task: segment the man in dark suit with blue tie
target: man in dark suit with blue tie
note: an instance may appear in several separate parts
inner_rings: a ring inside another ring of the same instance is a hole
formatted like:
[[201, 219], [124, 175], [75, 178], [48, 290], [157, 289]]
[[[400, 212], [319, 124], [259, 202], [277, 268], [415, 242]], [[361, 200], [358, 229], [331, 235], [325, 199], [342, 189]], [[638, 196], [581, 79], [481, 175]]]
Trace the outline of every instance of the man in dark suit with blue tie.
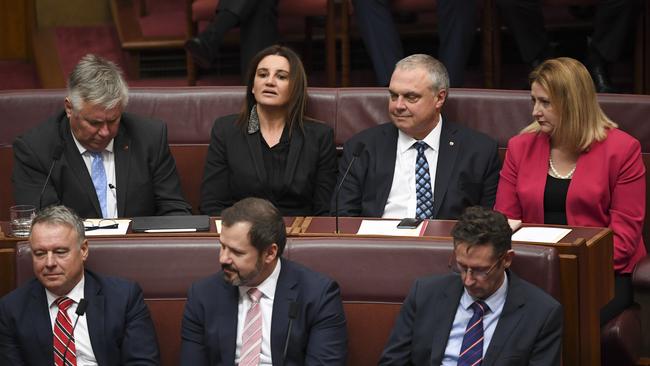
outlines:
[[182, 324], [181, 364], [190, 366], [216, 365], [345, 365], [347, 350], [346, 323], [338, 285], [331, 279], [281, 257], [286, 243], [286, 229], [280, 212], [268, 201], [257, 198], [246, 198], [222, 212], [219, 260], [223, 271], [193, 284], [189, 291]]
[[485, 366], [508, 365], [560, 365], [562, 325], [562, 307], [556, 300], [540, 289], [517, 277], [509, 268], [515, 253], [511, 248], [511, 230], [503, 214], [480, 207], [470, 207], [460, 218], [451, 233], [454, 239], [454, 253], [450, 261], [450, 269], [455, 273], [418, 279], [405, 300], [379, 364], [395, 366], [402, 365], [481, 365]]
[[78, 364], [121, 365], [160, 365], [159, 352], [154, 328], [140, 288], [136, 283], [113, 277], [103, 276], [84, 269], [84, 263], [89, 253], [88, 242], [85, 238], [83, 223], [75, 213], [63, 206], [50, 206], [39, 213], [33, 221], [30, 238], [30, 245], [36, 278], [0, 299], [0, 365], [74, 365]]
[[[416, 54], [407, 57], [398, 62], [393, 73], [388, 90], [389, 94], [388, 109], [392, 123], [385, 123], [363, 131], [349, 139], [344, 145], [343, 156], [339, 163], [339, 181], [349, 165], [349, 174], [342, 183], [338, 200], [338, 215], [345, 216], [381, 217], [391, 218], [456, 219], [466, 207], [477, 205], [491, 208], [494, 204], [501, 165], [496, 142], [487, 136], [443, 118], [441, 112], [449, 92], [449, 79], [445, 66], [430, 55]], [[331, 204], [333, 216], [336, 212], [336, 201]], [[354, 153], [359, 155], [353, 163]], [[365, 146], [359, 154], [359, 146]]]

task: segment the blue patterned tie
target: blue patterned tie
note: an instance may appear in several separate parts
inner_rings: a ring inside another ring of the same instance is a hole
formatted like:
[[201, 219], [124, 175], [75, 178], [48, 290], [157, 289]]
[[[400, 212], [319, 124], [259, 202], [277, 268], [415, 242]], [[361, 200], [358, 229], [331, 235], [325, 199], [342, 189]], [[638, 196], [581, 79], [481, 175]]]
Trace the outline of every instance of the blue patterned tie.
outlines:
[[490, 309], [483, 301], [477, 300], [471, 306], [474, 312], [474, 313], [468, 323], [463, 339], [458, 361], [457, 366], [480, 366], [483, 358], [483, 344], [484, 336], [483, 321], [484, 313]]
[[100, 205], [103, 217], [105, 218], [108, 216], [107, 211], [107, 181], [105, 169], [103, 163], [103, 158], [101, 153], [94, 152], [90, 152], [92, 157], [91, 174], [92, 179]]
[[416, 218], [427, 219], [433, 218], [433, 196], [428, 162], [424, 153], [428, 146], [424, 141], [417, 141], [414, 145], [418, 152], [417, 156], [415, 169], [416, 189], [417, 204], [416, 207]]

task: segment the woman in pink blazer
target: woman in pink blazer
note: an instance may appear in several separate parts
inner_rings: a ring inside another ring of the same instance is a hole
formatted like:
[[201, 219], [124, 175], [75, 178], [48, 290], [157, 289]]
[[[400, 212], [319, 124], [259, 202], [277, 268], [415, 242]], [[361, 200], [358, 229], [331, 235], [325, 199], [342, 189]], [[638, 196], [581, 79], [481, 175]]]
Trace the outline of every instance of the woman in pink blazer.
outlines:
[[645, 171], [638, 140], [618, 129], [616, 124], [605, 115], [598, 104], [593, 82], [586, 68], [579, 62], [570, 58], [559, 58], [545, 61], [530, 74], [533, 122], [509, 141], [505, 161], [500, 175], [495, 208], [511, 219], [521, 220], [525, 223], [539, 223], [578, 226], [610, 227], [614, 234], [615, 297], [601, 312], [601, 324], [605, 323], [632, 303], [631, 273], [636, 263], [646, 255], [642, 232], [645, 210]]

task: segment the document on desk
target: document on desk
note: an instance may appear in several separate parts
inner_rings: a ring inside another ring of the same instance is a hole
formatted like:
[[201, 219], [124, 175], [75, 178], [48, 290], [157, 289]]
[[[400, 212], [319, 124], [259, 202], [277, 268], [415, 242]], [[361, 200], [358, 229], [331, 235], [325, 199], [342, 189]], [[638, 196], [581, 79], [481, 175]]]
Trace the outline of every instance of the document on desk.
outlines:
[[534, 242], [541, 243], [557, 243], [569, 233], [572, 229], [565, 228], [543, 227], [522, 227], [512, 235], [512, 241]]
[[396, 228], [400, 220], [363, 220], [357, 233], [359, 235], [375, 235], [398, 236], [422, 236], [424, 233], [428, 222], [426, 220], [422, 222], [414, 229], [406, 229]]
[[221, 233], [222, 221], [219, 219], [215, 219], [215, 225], [217, 233], [219, 234]]
[[100, 228], [105, 225], [107, 221], [106, 219], [86, 219], [85, 222], [92, 222], [92, 224], [99, 227], [98, 229], [86, 230], [85, 235], [88, 236], [116, 235], [126, 235], [131, 219], [120, 219], [110, 220], [111, 223], [115, 222], [119, 226], [116, 228]]

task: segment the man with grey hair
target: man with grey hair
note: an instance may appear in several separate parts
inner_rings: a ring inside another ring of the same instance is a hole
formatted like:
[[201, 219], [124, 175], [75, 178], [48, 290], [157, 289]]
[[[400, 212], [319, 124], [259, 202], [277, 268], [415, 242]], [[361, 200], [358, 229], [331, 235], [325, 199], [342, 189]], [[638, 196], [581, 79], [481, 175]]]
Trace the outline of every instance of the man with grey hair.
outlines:
[[[343, 155], [339, 167], [339, 185], [346, 170], [350, 165], [349, 174], [342, 183], [336, 213], [337, 197], [332, 201], [332, 213], [347, 216], [436, 219], [456, 219], [466, 207], [476, 205], [491, 208], [494, 204], [499, 175], [500, 165], [496, 141], [483, 134], [443, 119], [441, 111], [449, 93], [449, 79], [445, 66], [430, 55], [417, 54], [406, 57], [398, 62], [390, 80], [388, 110], [392, 122], [379, 125], [361, 132], [345, 142]], [[349, 165], [356, 154], [358, 159]]]
[[50, 206], [39, 213], [33, 221], [30, 236], [30, 247], [35, 278], [0, 299], [0, 365], [156, 365], [160, 364], [158, 347], [154, 327], [140, 287], [135, 283], [119, 278], [103, 276], [83, 268], [89, 252], [82, 221], [73, 211], [63, 206]]
[[14, 197], [17, 204], [31, 204], [40, 208], [55, 204], [63, 204], [75, 210], [80, 216], [88, 218], [103, 217], [127, 217], [178, 214], [190, 214], [190, 207], [183, 198], [174, 160], [171, 155], [167, 141], [167, 130], [164, 123], [150, 120], [124, 112], [128, 99], [128, 88], [121, 71], [115, 64], [98, 56], [89, 54], [82, 58], [69, 76], [67, 96], [64, 101], [64, 110], [16, 139], [13, 144], [14, 158], [13, 178]]

